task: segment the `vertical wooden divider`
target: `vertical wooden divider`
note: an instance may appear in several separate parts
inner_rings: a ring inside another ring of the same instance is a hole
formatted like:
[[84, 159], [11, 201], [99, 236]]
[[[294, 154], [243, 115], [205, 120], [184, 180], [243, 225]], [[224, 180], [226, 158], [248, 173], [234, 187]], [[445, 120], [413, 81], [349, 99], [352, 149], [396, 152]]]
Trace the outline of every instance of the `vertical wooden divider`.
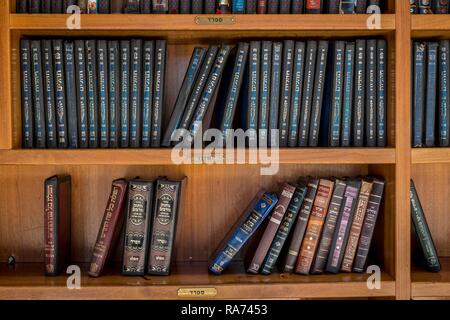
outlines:
[[0, 78], [0, 149], [12, 149], [12, 114], [11, 105], [10, 74], [11, 76], [10, 67], [10, 36], [9, 31], [10, 23], [9, 25], [10, 11], [10, 1], [5, 1], [0, 7], [0, 61], [1, 65]]

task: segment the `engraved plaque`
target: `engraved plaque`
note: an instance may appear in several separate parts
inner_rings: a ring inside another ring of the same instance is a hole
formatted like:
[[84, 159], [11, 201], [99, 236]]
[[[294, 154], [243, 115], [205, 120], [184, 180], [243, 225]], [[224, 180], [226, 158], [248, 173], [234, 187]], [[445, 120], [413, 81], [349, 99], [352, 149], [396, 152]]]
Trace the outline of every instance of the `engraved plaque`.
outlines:
[[216, 15], [212, 16], [199, 16], [195, 17], [195, 23], [201, 25], [231, 25], [236, 23], [236, 19], [235, 16], [225, 16]]
[[215, 288], [181, 288], [179, 289], [178, 290], [178, 297], [192, 298], [196, 298], [213, 297], [217, 295], [217, 289]]

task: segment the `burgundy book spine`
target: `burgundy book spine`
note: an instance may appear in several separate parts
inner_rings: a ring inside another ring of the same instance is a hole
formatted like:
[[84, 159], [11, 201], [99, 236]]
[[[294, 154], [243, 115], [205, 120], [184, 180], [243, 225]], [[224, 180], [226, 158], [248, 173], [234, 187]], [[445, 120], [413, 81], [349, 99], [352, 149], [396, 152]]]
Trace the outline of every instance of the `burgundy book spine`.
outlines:
[[180, 0], [180, 13], [183, 14], [190, 14], [191, 12], [191, 1], [185, 0]]
[[306, 13], [313, 14], [317, 14], [321, 13], [322, 9], [322, 0], [306, 0]]
[[302, 0], [293, 0], [292, 3], [292, 14], [301, 14], [303, 13], [304, 1]]
[[282, 14], [289, 14], [291, 11], [291, 0], [280, 0], [280, 6], [279, 13]]
[[157, 14], [167, 14], [168, 12], [168, 0], [152, 0], [152, 7], [151, 12]]
[[216, 0], [205, 0], [205, 14], [215, 14], [216, 12]]
[[257, 4], [258, 0], [247, 0], [246, 9], [246, 13], [249, 14], [256, 14], [257, 10]]
[[277, 14], [279, 11], [279, 1], [281, 0], [268, 0], [268, 6], [267, 13], [270, 14]]
[[111, 3], [111, 12], [114, 13], [123, 13], [124, 7], [124, 1], [122, 0], [113, 0]]
[[257, 7], [257, 13], [260, 14], [266, 14], [267, 12], [267, 0], [258, 0]]
[[169, 14], [178, 14], [180, 13], [179, 0], [169, 0], [168, 4], [169, 6]]

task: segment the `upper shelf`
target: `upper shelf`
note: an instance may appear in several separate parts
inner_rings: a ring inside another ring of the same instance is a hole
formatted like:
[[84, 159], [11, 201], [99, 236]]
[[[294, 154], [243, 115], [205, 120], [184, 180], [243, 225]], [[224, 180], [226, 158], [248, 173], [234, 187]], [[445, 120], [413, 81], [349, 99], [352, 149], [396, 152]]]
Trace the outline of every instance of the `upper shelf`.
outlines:
[[412, 35], [414, 38], [429, 37], [438, 37], [442, 36], [447, 37], [450, 35], [450, 15], [446, 14], [434, 14], [430, 15], [412, 15], [411, 21]]

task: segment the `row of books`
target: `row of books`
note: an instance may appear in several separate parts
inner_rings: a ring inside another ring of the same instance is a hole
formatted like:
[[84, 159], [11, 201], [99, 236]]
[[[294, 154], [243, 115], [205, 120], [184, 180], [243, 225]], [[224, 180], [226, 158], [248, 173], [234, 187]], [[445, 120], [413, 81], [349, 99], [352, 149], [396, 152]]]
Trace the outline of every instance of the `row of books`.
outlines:
[[166, 41], [137, 39], [129, 40], [96, 40], [26, 39], [21, 41], [22, 118], [23, 148], [73, 148], [160, 147], [162, 115], [164, 104], [165, 73], [166, 63]]
[[378, 7], [383, 4], [384, 0], [286, 0], [114, 0], [112, 1], [106, 0], [17, 0], [16, 9], [17, 13], [63, 13], [72, 11], [70, 6], [78, 6], [81, 13], [100, 14], [116, 13], [145, 14], [155, 13], [156, 14], [230, 14], [293, 14], [310, 13], [314, 14], [321, 13], [340, 13], [344, 14], [373, 12], [373, 5]]
[[[100, 277], [124, 228], [123, 255], [121, 273], [125, 275], [169, 275], [175, 239], [177, 221], [180, 214], [182, 203], [182, 193], [185, 181], [170, 181], [165, 178], [160, 178], [154, 182], [137, 178], [132, 180], [119, 179], [112, 182], [112, 187], [93, 251], [88, 273], [91, 277]], [[45, 274], [51, 276], [60, 274], [70, 262], [71, 216], [71, 176], [52, 176], [45, 181], [44, 214], [45, 250]]]
[[410, 12], [414, 14], [448, 14], [450, 9], [448, 0], [410, 0]]
[[413, 97], [412, 102], [412, 141], [413, 147], [450, 147], [450, 40], [440, 40], [442, 41], [422, 42], [413, 42], [413, 72], [412, 93]]
[[250, 273], [271, 274], [278, 264], [279, 272], [293, 272], [301, 274], [319, 274], [325, 272], [364, 272], [373, 235], [383, 196], [385, 182], [380, 178], [366, 178], [359, 179], [321, 179], [315, 178], [303, 179], [297, 184], [284, 184], [279, 196], [268, 192], [261, 192], [252, 203], [249, 211], [245, 212], [230, 236], [225, 237], [225, 244], [221, 245], [216, 256], [209, 266], [209, 272], [219, 275], [228, 267], [231, 261], [267, 219], [265, 229], [255, 250], [249, 250], [245, 269]]

